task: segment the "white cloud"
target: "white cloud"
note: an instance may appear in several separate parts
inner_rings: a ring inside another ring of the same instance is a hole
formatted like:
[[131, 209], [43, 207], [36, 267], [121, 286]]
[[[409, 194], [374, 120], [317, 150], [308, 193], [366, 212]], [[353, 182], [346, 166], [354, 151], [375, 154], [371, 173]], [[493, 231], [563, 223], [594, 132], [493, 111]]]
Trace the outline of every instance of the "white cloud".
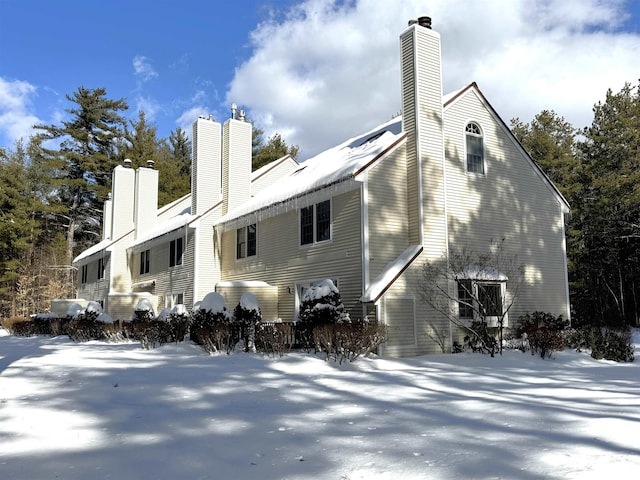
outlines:
[[146, 118], [147, 122], [154, 122], [158, 114], [161, 110], [161, 105], [155, 100], [149, 97], [145, 97], [140, 95], [135, 98], [136, 108], [136, 112], [144, 111]]
[[31, 112], [32, 106], [31, 99], [36, 93], [36, 87], [28, 82], [19, 80], [8, 80], [0, 77], [0, 135], [7, 139], [7, 143], [11, 143], [20, 138], [26, 139], [34, 133], [32, 126], [41, 122], [41, 120]]
[[226, 96], [226, 103], [236, 102], [250, 108], [250, 116], [266, 133], [281, 132], [289, 143], [300, 144], [303, 159], [387, 119], [400, 110], [399, 35], [409, 19], [425, 14], [433, 17], [433, 28], [442, 35], [443, 81], [445, 93], [475, 81], [506, 122], [517, 116], [526, 122], [543, 109], [553, 109], [578, 128], [591, 123], [593, 104], [604, 98], [607, 89], [619, 90], [626, 81], [637, 82], [637, 53], [640, 48], [640, 36], [617, 31], [626, 17], [624, 3], [617, 0], [529, 0], [470, 2], [463, 0], [434, 0], [425, 5], [424, 1], [382, 2], [375, 0], [356, 0], [349, 2], [333, 2], [325, 0], [308, 0], [258, 26], [251, 34], [253, 55], [237, 69]]
[[151, 64], [149, 59], [142, 55], [136, 55], [133, 59], [132, 63], [134, 68], [134, 74], [143, 82], [150, 80], [158, 76], [158, 74], [155, 70]]
[[200, 105], [189, 108], [180, 115], [176, 121], [176, 125], [186, 132], [186, 133], [190, 139], [192, 135], [192, 126], [195, 120], [201, 115], [208, 115], [208, 111], [207, 107]]

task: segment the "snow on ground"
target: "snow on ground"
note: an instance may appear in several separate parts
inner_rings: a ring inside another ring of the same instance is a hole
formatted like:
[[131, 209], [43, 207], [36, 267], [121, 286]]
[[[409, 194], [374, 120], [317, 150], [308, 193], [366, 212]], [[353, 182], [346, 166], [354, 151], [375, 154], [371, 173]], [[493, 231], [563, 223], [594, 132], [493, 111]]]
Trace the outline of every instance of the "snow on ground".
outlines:
[[[142, 350], [138, 344], [74, 343], [65, 338], [18, 338], [0, 330], [0, 477], [4, 479], [249, 479], [411, 479], [500, 478], [508, 479], [627, 478], [640, 470], [640, 363], [624, 364], [594, 360], [584, 353], [561, 352], [551, 361], [509, 350], [500, 359], [475, 354], [435, 355], [409, 359], [364, 359], [342, 366], [297, 352], [278, 359], [243, 353], [208, 356], [193, 344], [167, 345], [154, 350]], [[636, 358], [640, 357], [640, 336], [636, 335]]]

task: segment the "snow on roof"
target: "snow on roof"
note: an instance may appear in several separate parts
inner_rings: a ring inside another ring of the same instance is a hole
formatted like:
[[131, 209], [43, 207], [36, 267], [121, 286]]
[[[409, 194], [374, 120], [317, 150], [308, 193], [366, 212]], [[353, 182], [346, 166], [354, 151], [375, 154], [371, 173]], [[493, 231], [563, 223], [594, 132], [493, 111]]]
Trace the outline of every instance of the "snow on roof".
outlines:
[[105, 239], [90, 247], [82, 252], [74, 258], [72, 263], [75, 263], [81, 260], [101, 251], [105, 249], [113, 243], [116, 243], [110, 239]]
[[363, 135], [354, 137], [339, 145], [323, 152], [304, 162], [295, 170], [255, 196], [250, 200], [220, 219], [217, 225], [226, 223], [262, 209], [290, 200], [294, 198], [330, 185], [339, 183], [353, 178], [364, 168], [393, 146], [403, 135], [401, 129], [401, 120], [397, 117], [375, 128]]
[[456, 279], [469, 279], [473, 280], [496, 281], [508, 281], [508, 276], [497, 269], [489, 266], [481, 266], [474, 264], [472, 264], [465, 267], [460, 274], [456, 275]]
[[131, 248], [142, 244], [187, 225], [196, 218], [189, 213], [182, 213], [171, 218], [154, 229], [141, 236], [131, 243], [128, 248]]
[[423, 245], [411, 245], [403, 253], [394, 260], [388, 263], [383, 270], [370, 284], [360, 299], [362, 303], [371, 302], [376, 302], [379, 298], [393, 283], [399, 276], [415, 259], [423, 250]]
[[261, 281], [253, 280], [255, 281], [221, 281], [216, 283], [216, 287], [245, 287], [249, 288], [254, 287], [272, 287], [267, 282]]

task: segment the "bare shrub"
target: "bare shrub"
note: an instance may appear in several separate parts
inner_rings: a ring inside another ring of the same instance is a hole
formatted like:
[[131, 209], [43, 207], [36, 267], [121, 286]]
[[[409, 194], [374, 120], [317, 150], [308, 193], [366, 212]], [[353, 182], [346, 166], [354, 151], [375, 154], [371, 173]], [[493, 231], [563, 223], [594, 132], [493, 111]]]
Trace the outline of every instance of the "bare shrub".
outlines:
[[9, 317], [2, 320], [2, 325], [10, 334], [18, 336], [30, 336], [34, 335], [35, 328], [33, 322], [30, 318], [26, 317]]
[[326, 359], [332, 359], [341, 364], [345, 360], [352, 362], [362, 355], [367, 356], [376, 350], [378, 346], [386, 340], [387, 336], [386, 326], [377, 322], [370, 322], [362, 320], [358, 320], [348, 323], [338, 323], [332, 324], [328, 323], [316, 327], [313, 331], [313, 340], [318, 349], [326, 355]]
[[259, 323], [256, 327], [255, 345], [257, 351], [270, 355], [282, 356], [289, 352], [295, 342], [295, 326], [290, 323], [268, 323]]

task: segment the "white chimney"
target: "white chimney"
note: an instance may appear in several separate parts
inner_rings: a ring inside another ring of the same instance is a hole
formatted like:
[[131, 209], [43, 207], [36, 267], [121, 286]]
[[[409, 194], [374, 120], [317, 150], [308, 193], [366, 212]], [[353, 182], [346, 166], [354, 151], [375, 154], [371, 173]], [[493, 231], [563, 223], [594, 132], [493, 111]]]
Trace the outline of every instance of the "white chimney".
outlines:
[[252, 128], [251, 123], [244, 120], [244, 113], [241, 109], [238, 115], [233, 107], [232, 114], [233, 118], [228, 119], [223, 126], [222, 174], [223, 178], [223, 215], [236, 208], [249, 200], [251, 195], [250, 180], [252, 165]]
[[222, 177], [221, 168], [221, 124], [215, 121], [210, 114], [209, 119], [202, 116], [194, 122], [192, 140], [193, 149], [192, 166], [192, 204], [191, 211], [192, 215], [200, 215], [206, 211], [221, 200]]
[[103, 212], [102, 235], [102, 239], [105, 240], [111, 237], [112, 221], [112, 195], [113, 194], [109, 193], [109, 197], [105, 201], [103, 205]]
[[134, 239], [138, 238], [142, 235], [152, 230], [156, 226], [158, 198], [158, 171], [153, 168], [153, 161], [147, 161], [147, 167], [140, 167], [136, 170], [135, 181], [134, 225]]
[[428, 16], [409, 21], [409, 27], [400, 35], [402, 91], [402, 109], [403, 129], [407, 134], [407, 183], [409, 207], [410, 242], [423, 244], [428, 254], [441, 255], [446, 248], [446, 210], [444, 190], [444, 150], [441, 58], [440, 35], [431, 29], [431, 20]]
[[112, 190], [111, 239], [116, 240], [133, 229], [134, 213], [135, 172], [130, 166], [132, 162], [126, 158], [124, 167], [120, 165], [115, 168], [112, 175]]

